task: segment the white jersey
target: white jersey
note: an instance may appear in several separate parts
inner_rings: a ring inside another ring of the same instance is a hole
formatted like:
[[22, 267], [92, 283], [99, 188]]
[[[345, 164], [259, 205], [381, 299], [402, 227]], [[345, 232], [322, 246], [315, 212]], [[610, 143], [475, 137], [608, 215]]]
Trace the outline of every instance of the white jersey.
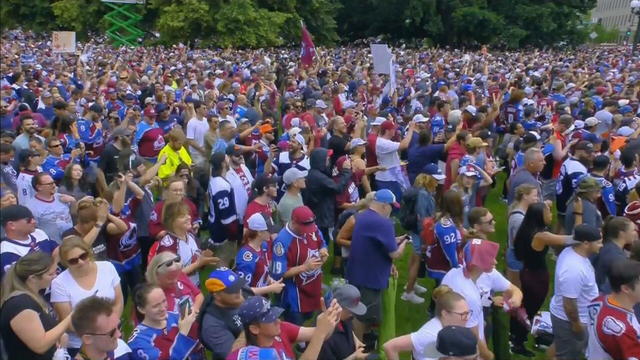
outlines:
[[18, 176], [16, 181], [16, 185], [18, 192], [17, 194], [18, 202], [21, 205], [26, 206], [27, 201], [34, 197], [36, 192], [32, 185], [32, 177], [38, 173], [43, 171], [41, 167], [37, 167], [37, 171], [34, 172], [26, 170], [20, 172]]

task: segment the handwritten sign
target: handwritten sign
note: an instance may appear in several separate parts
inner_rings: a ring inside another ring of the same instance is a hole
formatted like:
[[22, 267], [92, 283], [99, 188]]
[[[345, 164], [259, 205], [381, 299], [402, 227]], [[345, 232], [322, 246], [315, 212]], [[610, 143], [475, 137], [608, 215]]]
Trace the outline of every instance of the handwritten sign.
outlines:
[[52, 37], [52, 47], [54, 53], [76, 53], [76, 33], [69, 31], [59, 31], [57, 32], [53, 32]]

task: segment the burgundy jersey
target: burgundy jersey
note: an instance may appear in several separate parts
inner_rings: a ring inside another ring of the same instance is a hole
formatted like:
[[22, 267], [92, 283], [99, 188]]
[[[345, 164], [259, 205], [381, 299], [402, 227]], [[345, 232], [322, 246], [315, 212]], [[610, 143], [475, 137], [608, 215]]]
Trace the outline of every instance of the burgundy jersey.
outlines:
[[589, 338], [587, 352], [587, 359], [607, 360], [612, 359], [628, 360], [640, 358], [640, 326], [633, 312], [619, 306], [610, 296], [603, 295], [596, 298], [588, 307], [588, 312], [590, 320], [588, 329], [589, 333]]

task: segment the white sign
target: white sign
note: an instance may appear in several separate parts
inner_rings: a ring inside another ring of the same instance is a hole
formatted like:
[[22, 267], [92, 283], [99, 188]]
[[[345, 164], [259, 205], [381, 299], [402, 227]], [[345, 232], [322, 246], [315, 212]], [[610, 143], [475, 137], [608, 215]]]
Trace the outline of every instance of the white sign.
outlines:
[[54, 53], [76, 53], [76, 33], [69, 31], [58, 31], [52, 33], [52, 47]]
[[386, 44], [371, 44], [370, 46], [372, 54], [373, 59], [374, 71], [376, 73], [389, 75], [391, 72], [391, 66], [392, 52]]
[[589, 35], [592, 40], [597, 38], [598, 34], [595, 32], [593, 32]]

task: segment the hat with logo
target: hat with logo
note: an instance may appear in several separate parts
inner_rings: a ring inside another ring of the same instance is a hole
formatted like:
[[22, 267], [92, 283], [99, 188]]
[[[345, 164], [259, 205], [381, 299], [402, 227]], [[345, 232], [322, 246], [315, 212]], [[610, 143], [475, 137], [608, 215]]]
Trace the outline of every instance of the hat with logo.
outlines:
[[291, 217], [291, 221], [297, 225], [301, 232], [306, 233], [312, 233], [317, 230], [317, 226], [315, 223], [315, 215], [309, 207], [305, 206], [299, 206], [292, 211]]
[[475, 165], [469, 164], [468, 165], [462, 166], [460, 167], [458, 171], [459, 175], [464, 175], [470, 177], [477, 177], [479, 174], [478, 170]]
[[427, 164], [423, 169], [422, 172], [433, 177], [434, 178], [439, 181], [443, 180], [447, 177], [442, 172], [438, 165], [433, 163], [429, 163], [431, 164]]
[[595, 126], [600, 123], [600, 120], [598, 118], [594, 117], [588, 117], [584, 122], [585, 126], [587, 127], [591, 127]]
[[33, 214], [30, 209], [24, 206], [20, 205], [11, 205], [2, 209], [2, 211], [0, 215], [1, 221], [2, 226], [4, 226], [9, 222], [16, 221], [24, 219], [29, 219], [34, 218]]
[[244, 279], [228, 268], [224, 267], [221, 267], [211, 272], [208, 278], [205, 282], [205, 286], [209, 292], [216, 292], [223, 291], [226, 293], [237, 293], [245, 286], [246, 282]]
[[298, 179], [303, 178], [304, 178], [308, 175], [308, 171], [303, 171], [294, 166], [284, 172], [283, 177], [283, 181], [286, 185], [290, 185], [291, 184]]
[[148, 107], [144, 109], [143, 114], [145, 117], [150, 118], [155, 118], [157, 114], [153, 107]]
[[343, 284], [336, 287], [332, 290], [333, 296], [341, 307], [345, 308], [354, 314], [359, 316], [365, 314], [367, 310], [366, 305], [361, 302], [361, 295], [359, 290], [354, 286], [350, 284]]
[[254, 213], [247, 221], [247, 226], [250, 230], [259, 231], [267, 231], [268, 227], [265, 219], [262, 213]]
[[238, 310], [238, 314], [243, 324], [246, 325], [258, 323], [271, 323], [277, 320], [284, 310], [279, 307], [271, 306], [271, 304], [268, 300], [261, 296], [251, 296], [245, 300]]
[[468, 357], [473, 356], [478, 354], [477, 338], [472, 331], [468, 328], [460, 326], [446, 326], [441, 329], [437, 335], [436, 341], [426, 345], [425, 354], [426, 357], [431, 358]]
[[393, 193], [393, 192], [388, 189], [382, 189], [377, 191], [376, 190], [374, 197], [374, 201], [376, 201], [382, 203], [389, 204], [396, 208], [400, 208], [400, 204], [397, 201], [396, 197]]
[[367, 144], [367, 142], [360, 138], [355, 138], [351, 140], [350, 144], [350, 148], [352, 149], [358, 146], [362, 146]]
[[580, 242], [593, 242], [603, 239], [600, 231], [597, 227], [587, 224], [580, 224], [575, 227], [573, 235], [573, 239]]

